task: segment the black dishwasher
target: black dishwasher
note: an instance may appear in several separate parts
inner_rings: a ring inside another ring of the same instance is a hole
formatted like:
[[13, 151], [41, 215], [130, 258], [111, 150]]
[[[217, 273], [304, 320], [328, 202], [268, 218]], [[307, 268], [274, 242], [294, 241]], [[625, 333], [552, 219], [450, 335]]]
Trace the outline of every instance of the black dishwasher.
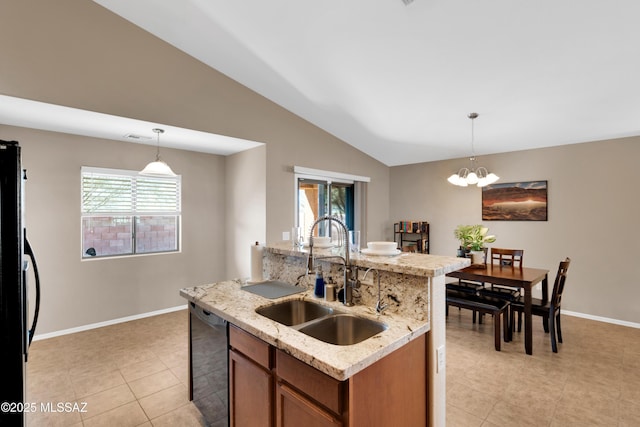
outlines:
[[189, 397], [201, 412], [208, 426], [229, 426], [228, 399], [228, 325], [226, 321], [219, 317], [190, 302], [189, 325]]

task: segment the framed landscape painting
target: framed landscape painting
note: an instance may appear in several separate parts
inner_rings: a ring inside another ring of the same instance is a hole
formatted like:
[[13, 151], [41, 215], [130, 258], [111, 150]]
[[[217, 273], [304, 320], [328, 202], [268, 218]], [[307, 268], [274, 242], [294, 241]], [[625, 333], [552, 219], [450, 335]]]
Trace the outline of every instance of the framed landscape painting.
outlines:
[[528, 182], [505, 183], [493, 184], [482, 188], [482, 220], [530, 221], [547, 221], [547, 181], [526, 181]]

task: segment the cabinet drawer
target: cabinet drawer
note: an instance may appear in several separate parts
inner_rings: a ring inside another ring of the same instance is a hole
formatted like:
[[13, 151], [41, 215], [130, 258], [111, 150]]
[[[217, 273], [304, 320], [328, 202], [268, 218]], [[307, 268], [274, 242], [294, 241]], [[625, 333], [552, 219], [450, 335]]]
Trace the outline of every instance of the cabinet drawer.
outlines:
[[318, 406], [285, 383], [278, 383], [276, 390], [276, 427], [297, 427], [302, 426], [325, 427], [342, 427], [343, 425], [341, 418]]
[[258, 364], [269, 370], [272, 368], [272, 360], [270, 346], [269, 344], [250, 334], [240, 329], [234, 325], [230, 325], [229, 330], [229, 345]]
[[276, 354], [276, 368], [277, 376], [338, 415], [342, 414], [344, 405], [343, 404], [346, 392], [346, 382], [341, 382], [281, 351], [277, 349]]

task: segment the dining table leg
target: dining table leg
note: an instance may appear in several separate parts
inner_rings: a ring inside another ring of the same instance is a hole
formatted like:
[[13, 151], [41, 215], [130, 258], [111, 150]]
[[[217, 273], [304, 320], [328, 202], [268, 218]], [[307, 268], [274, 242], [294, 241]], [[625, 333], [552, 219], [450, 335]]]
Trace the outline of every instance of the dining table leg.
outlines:
[[524, 289], [525, 293], [524, 298], [525, 329], [525, 350], [527, 355], [532, 355], [532, 295], [532, 286], [526, 286]]

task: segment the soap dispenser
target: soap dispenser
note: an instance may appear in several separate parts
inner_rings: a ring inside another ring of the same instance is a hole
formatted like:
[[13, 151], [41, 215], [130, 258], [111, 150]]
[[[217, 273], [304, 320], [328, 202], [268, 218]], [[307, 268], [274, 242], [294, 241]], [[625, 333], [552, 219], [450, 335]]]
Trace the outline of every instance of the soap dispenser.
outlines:
[[314, 292], [315, 296], [320, 298], [324, 298], [324, 293], [325, 283], [323, 277], [322, 268], [319, 264], [317, 271], [316, 270], [315, 287]]

